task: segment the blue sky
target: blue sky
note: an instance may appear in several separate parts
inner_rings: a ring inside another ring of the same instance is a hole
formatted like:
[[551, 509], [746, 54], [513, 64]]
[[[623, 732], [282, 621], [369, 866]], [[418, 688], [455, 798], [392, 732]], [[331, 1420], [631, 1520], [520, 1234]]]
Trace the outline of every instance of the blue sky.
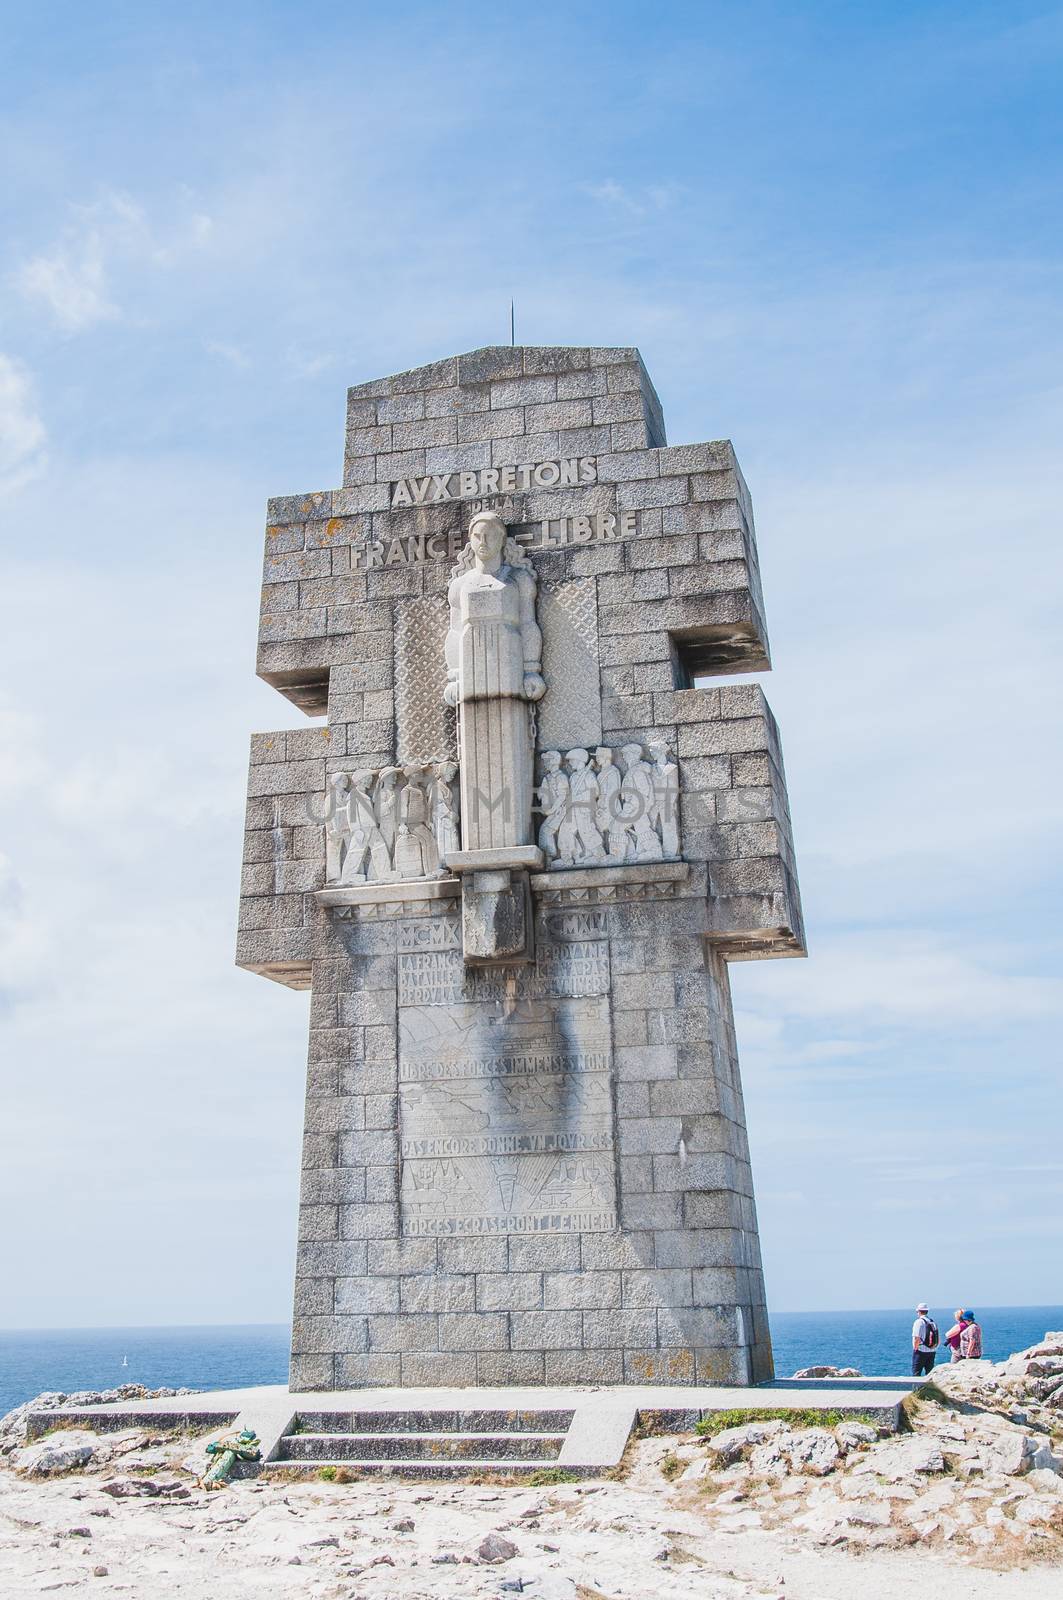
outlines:
[[1059, 672], [1063, 8], [1022, 4], [280, 5], [43, 4], [4, 9], [7, 67], [0, 117], [0, 479], [5, 617], [0, 657], [0, 1041], [7, 1070], [0, 1167], [5, 1269], [0, 1325], [282, 1320], [289, 1306], [307, 1002], [231, 966], [248, 733], [301, 720], [251, 673], [265, 498], [339, 482], [345, 385], [507, 337], [510, 295], [524, 343], [638, 344], [660, 391], [672, 442], [731, 436], [753, 492], [776, 670], [764, 684], [783, 729], [811, 959], [732, 967], [770, 1301], [778, 1308], [1060, 1301]]

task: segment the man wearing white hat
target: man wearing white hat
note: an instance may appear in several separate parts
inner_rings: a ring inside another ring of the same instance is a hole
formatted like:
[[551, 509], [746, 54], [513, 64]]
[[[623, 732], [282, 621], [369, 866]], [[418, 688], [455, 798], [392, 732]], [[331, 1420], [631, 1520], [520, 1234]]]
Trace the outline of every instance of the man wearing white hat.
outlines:
[[919, 1377], [928, 1375], [934, 1367], [940, 1337], [937, 1325], [930, 1316], [928, 1306], [921, 1302], [916, 1309], [916, 1317], [912, 1331], [912, 1376]]

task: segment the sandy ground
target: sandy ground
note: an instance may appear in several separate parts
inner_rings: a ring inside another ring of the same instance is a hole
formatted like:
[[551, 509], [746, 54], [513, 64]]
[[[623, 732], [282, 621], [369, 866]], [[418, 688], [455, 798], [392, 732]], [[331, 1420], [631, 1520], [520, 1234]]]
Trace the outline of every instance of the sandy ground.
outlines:
[[[1063, 1591], [1063, 1563], [1034, 1559], [1008, 1571], [992, 1570], [992, 1552], [972, 1554], [921, 1546], [896, 1550], [817, 1548], [796, 1528], [720, 1530], [695, 1484], [666, 1481], [660, 1466], [677, 1442], [655, 1439], [633, 1449], [626, 1480], [530, 1487], [370, 1480], [354, 1484], [245, 1482], [211, 1495], [193, 1488], [187, 1498], [112, 1498], [102, 1488], [117, 1472], [75, 1474], [40, 1482], [0, 1471], [0, 1595], [5, 1600], [73, 1590], [143, 1599], [212, 1593], [238, 1600], [286, 1595], [378, 1600], [526, 1594], [529, 1600], [627, 1600], [647, 1596], [731, 1600], [754, 1595], [793, 1600], [914, 1600], [932, 1590], [960, 1589], [967, 1600], [1058, 1600]], [[513, 1544], [516, 1554], [495, 1562], [480, 1558], [480, 1543], [492, 1533]], [[188, 1442], [165, 1453], [174, 1464], [189, 1455]], [[159, 1481], [188, 1484], [164, 1468]]]

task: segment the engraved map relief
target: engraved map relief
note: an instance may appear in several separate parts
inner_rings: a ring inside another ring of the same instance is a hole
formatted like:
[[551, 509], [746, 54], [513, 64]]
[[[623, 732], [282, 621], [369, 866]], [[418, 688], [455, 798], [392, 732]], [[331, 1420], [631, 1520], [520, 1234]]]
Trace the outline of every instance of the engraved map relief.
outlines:
[[[535, 968], [470, 973], [462, 987], [460, 951], [400, 949], [399, 1076], [401, 1147], [401, 1225], [404, 1236], [444, 1236], [571, 1231], [609, 1231], [617, 1227], [607, 948], [603, 940], [543, 948]], [[420, 967], [414, 978], [400, 976], [402, 961], [457, 962], [438, 985], [427, 982]]]
[[553, 692], [548, 691], [538, 709], [538, 748], [596, 746], [603, 738], [601, 705], [596, 580], [588, 577], [540, 587], [538, 610], [543, 639], [542, 672]]
[[407, 599], [396, 607], [394, 654], [397, 760], [399, 764], [434, 757], [456, 758], [457, 746], [454, 710], [443, 703], [443, 693], [447, 679], [444, 645], [449, 623], [449, 611], [445, 595], [435, 595]]

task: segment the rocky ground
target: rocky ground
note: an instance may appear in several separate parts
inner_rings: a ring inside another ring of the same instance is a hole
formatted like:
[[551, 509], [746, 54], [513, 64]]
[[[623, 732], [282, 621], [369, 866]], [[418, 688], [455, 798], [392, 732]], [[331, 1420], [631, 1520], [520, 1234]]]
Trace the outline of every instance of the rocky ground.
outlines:
[[620, 1473], [607, 1480], [539, 1485], [366, 1480], [355, 1483], [259, 1481], [209, 1495], [195, 1486], [206, 1439], [175, 1438], [140, 1428], [108, 1436], [61, 1428], [34, 1444], [24, 1442], [24, 1407], [0, 1423], [0, 1595], [5, 1600], [72, 1589], [148, 1598], [222, 1592], [236, 1600], [294, 1594], [340, 1600], [528, 1595], [529, 1600], [632, 1600], [649, 1595], [717, 1600], [762, 1596], [780, 1600], [908, 1600], [956, 1582], [968, 1600], [1046, 1600], [1063, 1592], [1063, 1332], [1002, 1364], [966, 1363], [940, 1368], [909, 1405], [908, 1432], [885, 1437], [861, 1422], [809, 1427], [796, 1417], [743, 1421], [705, 1436], [655, 1437], [634, 1443]]

